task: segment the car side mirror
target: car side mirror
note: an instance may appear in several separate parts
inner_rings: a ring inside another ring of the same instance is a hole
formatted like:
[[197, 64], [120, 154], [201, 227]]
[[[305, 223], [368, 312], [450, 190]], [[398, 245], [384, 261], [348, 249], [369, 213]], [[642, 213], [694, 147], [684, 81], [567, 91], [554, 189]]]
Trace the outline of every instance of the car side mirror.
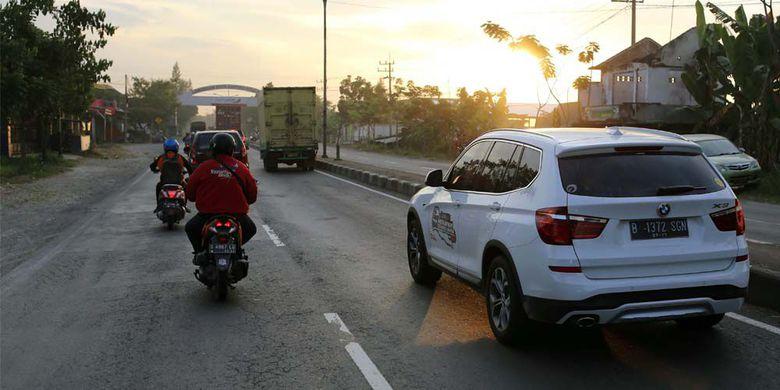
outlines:
[[746, 152], [745, 148], [741, 147], [739, 147], [739, 150], [744, 153]]
[[425, 186], [435, 187], [439, 187], [443, 186], [443, 173], [441, 169], [437, 169], [429, 172], [426, 177], [425, 182]]
[[190, 152], [190, 148], [189, 146], [185, 146], [183, 150], [185, 154], [188, 154]]

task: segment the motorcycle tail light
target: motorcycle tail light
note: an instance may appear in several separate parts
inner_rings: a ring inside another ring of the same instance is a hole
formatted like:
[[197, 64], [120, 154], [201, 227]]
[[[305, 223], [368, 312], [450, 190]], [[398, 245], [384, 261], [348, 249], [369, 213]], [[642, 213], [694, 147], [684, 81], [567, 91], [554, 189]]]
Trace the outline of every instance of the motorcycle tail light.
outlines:
[[173, 199], [177, 197], [177, 191], [173, 190], [168, 190], [167, 193], [167, 198]]

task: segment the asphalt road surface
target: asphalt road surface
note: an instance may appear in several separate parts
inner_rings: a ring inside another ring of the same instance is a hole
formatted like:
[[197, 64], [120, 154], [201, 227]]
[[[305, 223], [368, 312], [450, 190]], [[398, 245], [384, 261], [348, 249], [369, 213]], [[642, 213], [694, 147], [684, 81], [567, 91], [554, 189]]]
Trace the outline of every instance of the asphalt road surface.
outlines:
[[[340, 153], [342, 159], [378, 167], [391, 170], [397, 170], [420, 175], [424, 177], [429, 171], [437, 169], [441, 169], [446, 171], [450, 166], [450, 162], [437, 161], [385, 154], [361, 151], [347, 147], [342, 147]], [[329, 145], [328, 150], [329, 157], [336, 157], [335, 146]], [[320, 143], [320, 151], [322, 146]]]
[[240, 282], [224, 304], [212, 302], [209, 292], [193, 278], [188, 245], [182, 227], [170, 233], [154, 218], [150, 193], [157, 177], [143, 172], [98, 203], [86, 206], [83, 218], [1, 279], [0, 386], [5, 389], [54, 388], [431, 388], [779, 388], [778, 365], [780, 361], [780, 314], [747, 305], [739, 317], [729, 317], [709, 332], [684, 332], [669, 322], [615, 326], [588, 332], [557, 328], [544, 333], [532, 346], [509, 349], [492, 340], [482, 300], [474, 291], [445, 276], [434, 290], [415, 285], [409, 276], [405, 256], [405, 202], [321, 173], [286, 170], [267, 175], [253, 150], [252, 167], [259, 181], [261, 197], [251, 213], [259, 228], [257, 237], [247, 246], [250, 262], [249, 276]]

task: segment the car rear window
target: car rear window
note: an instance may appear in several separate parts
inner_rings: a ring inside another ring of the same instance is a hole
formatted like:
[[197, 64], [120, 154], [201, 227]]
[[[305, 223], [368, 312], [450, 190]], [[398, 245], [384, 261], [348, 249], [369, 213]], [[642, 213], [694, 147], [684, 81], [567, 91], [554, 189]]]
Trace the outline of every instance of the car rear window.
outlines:
[[653, 154], [635, 153], [622, 153], [618, 154], [602, 154], [560, 158], [559, 165], [563, 188], [568, 193], [576, 195], [602, 197], [637, 197], [667, 195], [684, 195], [706, 193], [718, 191], [725, 187], [724, 183], [701, 154], [679, 154], [659, 153]]
[[[209, 149], [209, 144], [211, 140], [217, 133], [201, 133], [196, 136], [194, 143], [196, 150], [199, 152], [204, 152]], [[241, 148], [242, 142], [240, 137], [237, 133], [233, 132], [228, 132], [234, 139], [236, 143], [237, 147]]]

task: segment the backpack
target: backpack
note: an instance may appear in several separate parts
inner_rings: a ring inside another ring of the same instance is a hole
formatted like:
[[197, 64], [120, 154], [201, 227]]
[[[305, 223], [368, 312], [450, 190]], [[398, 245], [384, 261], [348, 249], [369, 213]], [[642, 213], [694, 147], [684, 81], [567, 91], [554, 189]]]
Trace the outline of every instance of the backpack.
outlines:
[[183, 180], [183, 176], [184, 164], [180, 155], [175, 156], [177, 157], [169, 159], [163, 156], [158, 163], [158, 165], [160, 172], [160, 182], [163, 184], [181, 184]]

